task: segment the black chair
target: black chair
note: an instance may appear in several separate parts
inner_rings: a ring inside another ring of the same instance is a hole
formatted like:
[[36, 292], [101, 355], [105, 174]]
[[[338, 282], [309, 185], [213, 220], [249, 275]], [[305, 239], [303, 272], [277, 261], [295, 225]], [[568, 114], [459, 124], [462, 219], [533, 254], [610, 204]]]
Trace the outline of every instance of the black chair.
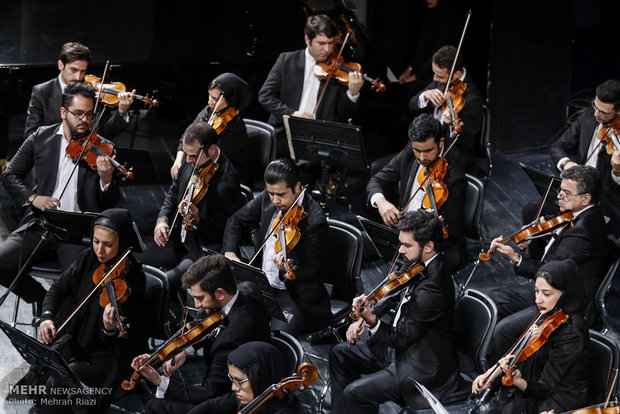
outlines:
[[485, 190], [483, 182], [479, 179], [469, 174], [465, 174], [468, 183], [463, 212], [465, 225], [465, 233], [468, 238], [479, 240], [481, 236], [480, 231], [480, 223], [483, 209]]
[[[481, 131], [479, 144], [480, 148], [480, 152], [486, 156], [486, 161], [483, 161], [489, 164], [487, 169], [486, 167], [486, 173], [483, 175], [487, 178], [491, 176], [492, 166], [491, 146], [490, 139], [490, 123], [491, 119], [490, 112], [487, 106], [483, 104], [483, 115]], [[484, 167], [479, 169], [484, 172]]]
[[159, 339], [167, 339], [165, 332], [164, 325], [168, 318], [169, 292], [168, 282], [164, 272], [156, 268], [149, 265], [143, 264], [142, 269], [146, 276], [146, 284], [145, 288], [144, 301], [148, 306], [148, 312], [153, 316], [150, 320], [149, 332], [151, 337]]
[[[590, 366], [590, 372], [592, 375], [589, 381], [589, 387], [587, 397], [588, 404], [597, 404], [605, 401], [607, 396], [605, 395], [613, 370], [619, 368], [620, 352], [617, 342], [612, 338], [594, 330], [590, 330], [590, 353], [591, 357]], [[617, 395], [618, 385], [617, 383], [612, 392], [612, 397]]]
[[607, 310], [606, 298], [614, 279], [615, 274], [617, 273], [620, 266], [620, 258], [618, 255], [618, 249], [615, 248], [614, 251], [616, 255], [616, 259], [612, 263], [606, 275], [600, 285], [595, 295], [595, 305], [603, 325], [601, 332], [606, 333], [611, 327], [608, 309]]
[[242, 184], [240, 184], [241, 195], [243, 202], [244, 206], [246, 204], [253, 199], [253, 193], [251, 189], [247, 186]]
[[258, 181], [252, 183], [252, 188], [258, 190], [262, 190], [264, 186], [262, 179], [266, 166], [275, 159], [276, 149], [276, 132], [273, 126], [261, 121], [246, 118], [244, 121], [248, 135], [248, 140], [247, 153], [253, 155], [248, 158], [247, 172], [249, 177], [258, 177]]
[[270, 342], [280, 350], [285, 358], [287, 366], [287, 371], [291, 374], [297, 372], [297, 367], [303, 360], [305, 353], [301, 343], [293, 336], [286, 332], [276, 330], [271, 332]]

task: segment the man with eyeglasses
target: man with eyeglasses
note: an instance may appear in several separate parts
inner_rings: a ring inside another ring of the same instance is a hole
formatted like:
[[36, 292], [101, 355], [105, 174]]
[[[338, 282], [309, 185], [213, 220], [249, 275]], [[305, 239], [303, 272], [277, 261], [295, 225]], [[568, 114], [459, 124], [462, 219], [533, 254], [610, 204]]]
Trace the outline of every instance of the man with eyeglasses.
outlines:
[[[58, 62], [59, 75], [55, 78], [34, 86], [28, 108], [24, 134], [25, 139], [40, 126], [52, 125], [61, 122], [60, 106], [63, 92], [69, 83], [75, 81], [82, 82], [86, 73], [91, 57], [90, 50], [86, 46], [76, 42], [64, 43], [61, 49]], [[110, 139], [115, 137], [125, 130], [129, 122], [128, 111], [134, 99], [135, 90], [131, 92], [120, 92], [118, 110], [114, 114], [105, 116], [97, 130], [103, 136]]]
[[620, 137], [611, 131], [607, 135], [606, 139], [612, 141], [615, 149], [612, 154], [606, 153], [606, 146], [598, 137], [604, 135], [604, 129], [609, 124], [617, 120], [620, 115], [620, 80], [610, 79], [596, 87], [596, 96], [592, 102], [592, 108], [588, 108], [562, 135], [550, 150], [552, 159], [559, 171], [563, 171], [579, 164], [595, 167], [600, 172], [602, 185], [601, 205], [604, 214], [611, 219], [608, 225], [609, 230], [617, 236], [620, 236], [620, 174]]
[[583, 277], [587, 305], [584, 314], [590, 325], [598, 321], [593, 298], [609, 266], [610, 245], [605, 228], [605, 221], [598, 203], [601, 190], [600, 175], [594, 167], [577, 165], [562, 172], [561, 189], [557, 196], [561, 213], [571, 211], [574, 218], [571, 223], [561, 227], [547, 237], [535, 239], [528, 245], [529, 257], [519, 254], [510, 246], [501, 243], [504, 237], [500, 236], [491, 241], [491, 249], [508, 258], [514, 266], [516, 274], [532, 279], [528, 283], [508, 288], [503, 287], [493, 290], [489, 294], [497, 305], [501, 322], [497, 325], [495, 337], [494, 356], [498, 358], [507, 351], [514, 341], [536, 314], [537, 308], [531, 305], [534, 291], [533, 279], [537, 271], [543, 264], [553, 260], [571, 259], [576, 262]]
[[[65, 152], [71, 137], [85, 135], [90, 129], [95, 98], [95, 90], [91, 85], [81, 82], [72, 82], [65, 88], [60, 111], [62, 123], [39, 128], [25, 140], [3, 174], [2, 179], [4, 186], [18, 204], [28, 208], [18, 226], [0, 246], [0, 284], [8, 286], [18, 273], [18, 266], [26, 261], [45, 231], [37, 224], [42, 210], [61, 210], [71, 212], [99, 212], [114, 206], [120, 198], [118, 182], [113, 179], [114, 167], [106, 156], [97, 157], [97, 170], [93, 170], [85, 163], [81, 162], [76, 166]], [[38, 251], [35, 263], [57, 256], [62, 268], [67, 269], [85, 246], [61, 242], [50, 236]], [[22, 275], [13, 292], [29, 303], [41, 304], [46, 292], [42, 285], [27, 275]], [[27, 177], [34, 168], [37, 172], [35, 182], [32, 186]]]

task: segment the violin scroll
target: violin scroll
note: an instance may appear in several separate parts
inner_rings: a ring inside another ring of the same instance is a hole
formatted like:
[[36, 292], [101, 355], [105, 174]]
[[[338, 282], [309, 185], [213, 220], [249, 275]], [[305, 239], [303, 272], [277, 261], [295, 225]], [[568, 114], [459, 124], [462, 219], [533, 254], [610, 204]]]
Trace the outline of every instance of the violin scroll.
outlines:
[[299, 365], [297, 371], [298, 375], [286, 378], [279, 383], [277, 388], [274, 391], [275, 396], [281, 399], [285, 396], [285, 392], [294, 391], [299, 389], [303, 390], [304, 388], [312, 385], [318, 378], [318, 372], [315, 366], [312, 363], [306, 362]]

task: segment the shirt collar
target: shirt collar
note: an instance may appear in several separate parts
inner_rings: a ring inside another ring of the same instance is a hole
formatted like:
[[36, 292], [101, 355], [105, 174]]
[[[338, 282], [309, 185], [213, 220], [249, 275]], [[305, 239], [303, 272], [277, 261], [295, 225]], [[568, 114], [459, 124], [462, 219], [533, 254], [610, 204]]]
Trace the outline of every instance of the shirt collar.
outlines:
[[239, 295], [239, 291], [237, 289], [237, 291], [235, 294], [224, 307], [222, 307], [221, 311], [226, 315], [228, 315], [232, 307], [236, 301]]

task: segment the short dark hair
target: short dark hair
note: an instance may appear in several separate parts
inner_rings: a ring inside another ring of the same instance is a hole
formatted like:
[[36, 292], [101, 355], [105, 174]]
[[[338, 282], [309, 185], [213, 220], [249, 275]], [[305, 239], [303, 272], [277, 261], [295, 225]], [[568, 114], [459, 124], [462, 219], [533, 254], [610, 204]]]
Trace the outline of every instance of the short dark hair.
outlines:
[[408, 135], [411, 142], [423, 142], [432, 137], [434, 138], [436, 143], [439, 143], [440, 139], [443, 138], [441, 123], [429, 113], [425, 113], [416, 118], [409, 124]]
[[91, 54], [89, 49], [85, 45], [75, 42], [68, 42], [63, 45], [60, 52], [59, 56], [59, 60], [64, 64], [71, 63], [77, 61], [85, 61], [90, 62], [91, 58]]
[[[437, 50], [433, 55], [432, 62], [436, 64], [439, 68], [444, 69], [451, 70], [456, 54], [456, 48], [450, 45], [446, 45]], [[458, 57], [456, 61], [455, 67], [455, 71], [463, 71], [464, 67], [462, 53]]]
[[616, 110], [620, 109], [620, 81], [614, 79], [610, 79], [599, 85], [596, 89], [596, 95], [603, 103], [613, 104]]
[[197, 141], [205, 150], [212, 146], [213, 144], [217, 144], [218, 139], [217, 132], [209, 125], [205, 122], [199, 121], [189, 125], [184, 132], [182, 139], [186, 144], [190, 144]]
[[265, 168], [264, 179], [265, 183], [272, 185], [285, 181], [288, 188], [294, 189], [295, 185], [299, 182], [301, 182], [301, 177], [300, 172], [296, 164], [290, 158], [281, 158], [273, 161]]
[[410, 211], [403, 214], [396, 225], [397, 230], [405, 232], [409, 231], [413, 232], [413, 239], [422, 247], [429, 242], [433, 242], [435, 247], [435, 251], [439, 251], [443, 238], [443, 231], [442, 224], [438, 217], [433, 213], [419, 208], [418, 210]]
[[208, 293], [212, 296], [218, 288], [222, 288], [228, 293], [233, 295], [237, 292], [236, 283], [230, 266], [224, 256], [219, 254], [215, 254], [202, 257], [191, 265], [182, 277], [183, 288], [190, 288], [198, 282], [202, 290]]
[[317, 35], [322, 34], [329, 38], [334, 38], [336, 34], [336, 30], [333, 22], [330, 17], [324, 14], [319, 14], [317, 15], [309, 16], [307, 19], [304, 30], [305, 35], [312, 41]]
[[591, 194], [591, 203], [595, 203], [599, 200], [601, 189], [601, 182], [600, 175], [597, 169], [591, 166], [577, 165], [565, 170], [561, 174], [561, 178], [571, 180], [577, 182], [577, 191], [581, 194]]
[[94, 88], [91, 84], [85, 82], [71, 81], [65, 88], [62, 94], [62, 106], [67, 109], [72, 103], [75, 95], [81, 95], [85, 97], [93, 100], [93, 106], [95, 101], [95, 94], [96, 92]]

